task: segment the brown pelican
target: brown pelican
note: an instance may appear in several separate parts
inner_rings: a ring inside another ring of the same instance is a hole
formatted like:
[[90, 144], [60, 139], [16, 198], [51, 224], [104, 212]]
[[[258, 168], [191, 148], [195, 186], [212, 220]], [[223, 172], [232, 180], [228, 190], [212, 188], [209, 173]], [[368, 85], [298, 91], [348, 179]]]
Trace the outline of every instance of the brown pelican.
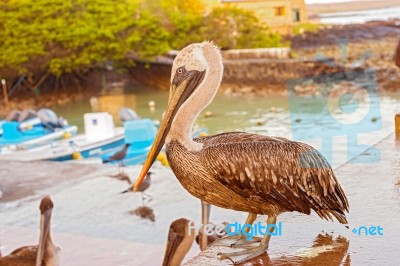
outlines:
[[40, 266], [44, 265], [49, 266], [55, 266], [60, 265], [60, 250], [52, 241], [50, 230], [50, 223], [52, 210], [54, 205], [49, 196], [45, 196], [41, 201], [40, 206], [41, 217], [40, 222], [40, 231], [39, 244], [36, 246], [27, 246], [21, 247], [15, 250], [9, 255], [5, 257], [0, 258], [0, 265], [3, 266], [32, 266], [30, 265]]
[[107, 162], [118, 161], [119, 169], [119, 173], [121, 173], [121, 168], [123, 168], [123, 159], [126, 157], [127, 151], [130, 145], [129, 143], [128, 143], [124, 145], [123, 149], [117, 152], [113, 155], [104, 161], [105, 164]]
[[[277, 216], [282, 213], [296, 211], [309, 215], [312, 209], [322, 218], [332, 220], [334, 216], [340, 223], [347, 224], [344, 212], [348, 210], [348, 202], [344, 192], [338, 182], [334, 173], [326, 159], [316, 150], [307, 144], [288, 140], [284, 138], [264, 136], [240, 132], [233, 132], [191, 139], [191, 128], [197, 116], [213, 99], [219, 87], [223, 73], [223, 66], [221, 52], [213, 43], [204, 42], [190, 45], [180, 51], [174, 61], [172, 69], [170, 94], [166, 112], [155, 140], [134, 187], [135, 191], [140, 185], [165, 142], [167, 157], [172, 170], [183, 187], [194, 196], [211, 204], [221, 207], [249, 213], [246, 223], [252, 224], [256, 218], [257, 214], [268, 215], [267, 224], [276, 224]], [[241, 263], [264, 253], [268, 249], [270, 234], [265, 234], [258, 247], [248, 249], [228, 254], [220, 254], [223, 259], [232, 256], [249, 255], [236, 263]]]
[[181, 265], [184, 258], [190, 249], [194, 240], [195, 236], [195, 230], [189, 231], [189, 225], [190, 221], [184, 218], [181, 218], [171, 223], [168, 236], [167, 244], [166, 248], [163, 262], [162, 266], [177, 266]]
[[[211, 223], [208, 224], [211, 225], [212, 225], [212, 229], [211, 229], [213, 233], [210, 235], [205, 235], [201, 229], [199, 230], [198, 234], [195, 239], [197, 243], [202, 251], [204, 250], [210, 245], [214, 242], [224, 237], [215, 233], [216, 227], [216, 225]], [[224, 227], [225, 228], [228, 224], [229, 223], [223, 223]], [[207, 244], [205, 245], [202, 243], [206, 242]]]

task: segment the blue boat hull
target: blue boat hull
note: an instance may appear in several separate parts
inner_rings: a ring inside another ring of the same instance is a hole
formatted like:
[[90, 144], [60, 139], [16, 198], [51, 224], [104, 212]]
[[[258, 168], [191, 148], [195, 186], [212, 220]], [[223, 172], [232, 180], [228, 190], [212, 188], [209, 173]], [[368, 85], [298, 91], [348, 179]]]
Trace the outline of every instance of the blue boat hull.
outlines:
[[[125, 143], [124, 138], [122, 138], [115, 141], [106, 144], [102, 146], [93, 147], [93, 148], [80, 151], [78, 151], [81, 157], [86, 159], [87, 158], [92, 158], [96, 157], [101, 156], [104, 154], [107, 154], [118, 149], [123, 147], [124, 143]], [[72, 153], [67, 155], [50, 159], [50, 161], [64, 161], [73, 160], [74, 158], [74, 154]]]
[[[123, 161], [123, 165], [134, 165], [143, 164], [145, 161], [153, 143], [155, 139], [155, 135], [150, 137], [148, 140], [151, 140], [148, 146], [138, 149], [139, 148], [134, 148], [134, 145], [130, 146], [127, 151], [127, 154]], [[109, 158], [118, 150], [111, 152], [102, 156], [101, 157], [104, 163], [111, 164], [118, 164], [118, 161], [108, 161], [108, 157]], [[207, 128], [198, 128], [192, 132], [192, 138], [195, 138], [207, 132]]]
[[[129, 150], [128, 148], [127, 154], [124, 160], [122, 161], [123, 165], [136, 165], [144, 163], [150, 150], [151, 146], [147, 147], [149, 148], [139, 150], [135, 149]], [[120, 162], [116, 161], [108, 161], [108, 158], [112, 156], [114, 152], [101, 156], [104, 163], [111, 164], [117, 164]]]

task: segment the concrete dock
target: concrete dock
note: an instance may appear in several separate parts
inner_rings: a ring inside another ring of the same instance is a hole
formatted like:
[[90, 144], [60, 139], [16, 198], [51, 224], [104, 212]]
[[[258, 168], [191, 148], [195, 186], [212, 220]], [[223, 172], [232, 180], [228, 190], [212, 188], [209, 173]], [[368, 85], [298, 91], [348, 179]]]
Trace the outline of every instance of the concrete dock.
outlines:
[[[400, 259], [398, 255], [400, 251], [399, 241], [400, 237], [400, 143], [393, 134], [374, 146], [381, 154], [381, 162], [372, 164], [358, 164], [350, 162], [336, 169], [337, 176], [348, 198], [351, 212], [347, 215], [350, 227], [349, 231], [339, 224], [321, 220], [314, 213], [310, 216], [292, 213], [283, 214], [277, 218], [283, 223], [282, 236], [272, 237], [270, 243], [268, 253], [258, 257], [243, 265], [256, 265], [400, 265]], [[233, 242], [224, 242], [211, 245], [203, 252], [185, 264], [186, 266], [219, 265], [232, 265], [232, 261], [226, 260], [220, 261], [216, 255], [221, 252], [232, 252], [240, 250], [226, 247], [219, 245]], [[383, 230], [383, 235], [366, 235], [362, 229], [360, 236], [352, 231], [361, 227], [376, 227], [379, 225]], [[237, 261], [244, 256], [231, 258]], [[362, 156], [368, 156], [369, 152], [367, 150]]]
[[[130, 193], [118, 194], [127, 187], [128, 183], [108, 177], [118, 169], [110, 166], [44, 162], [23, 163], [17, 162], [0, 162], [0, 250], [3, 256], [18, 247], [37, 243], [39, 218], [38, 203], [42, 195], [50, 194], [55, 204], [52, 223], [53, 239], [62, 249], [62, 265], [74, 266], [83, 265], [161, 265], [168, 233], [169, 224], [175, 219], [184, 217], [200, 223], [200, 202], [185, 191], [169, 169], [155, 165], [153, 183], [148, 192], [154, 199], [148, 204], [155, 211], [156, 221], [152, 222], [130, 215], [129, 211], [142, 204], [140, 195]], [[349, 200], [350, 210], [348, 216], [350, 231], [337, 223], [324, 221], [314, 214], [309, 216], [297, 213], [287, 213], [277, 217], [282, 223], [282, 235], [271, 239], [268, 253], [244, 265], [341, 265], [392, 265], [400, 265], [399, 249], [400, 229], [400, 143], [395, 141], [395, 135], [391, 135], [374, 146], [382, 154], [380, 163], [366, 164], [348, 163], [336, 169], [337, 176]], [[186, 258], [186, 265], [232, 265], [229, 260], [219, 261], [216, 254], [220, 252], [231, 252], [230, 248], [212, 245], [201, 254], [195, 242]], [[211, 212], [211, 221], [244, 221], [246, 214], [212, 207]], [[383, 235], [356, 235], [351, 230], [364, 226], [369, 227], [378, 225], [383, 228]], [[134, 182], [141, 166], [136, 166], [125, 169]], [[265, 222], [266, 217], [261, 215], [257, 220]], [[369, 156], [367, 151], [363, 156]]]

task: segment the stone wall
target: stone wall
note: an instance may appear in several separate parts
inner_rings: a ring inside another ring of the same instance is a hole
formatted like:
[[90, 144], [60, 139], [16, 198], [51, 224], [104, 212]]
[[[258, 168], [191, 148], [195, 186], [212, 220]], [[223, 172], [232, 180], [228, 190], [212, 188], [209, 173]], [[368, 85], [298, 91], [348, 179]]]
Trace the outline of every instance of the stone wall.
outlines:
[[326, 62], [314, 60], [279, 59], [273, 60], [249, 59], [247, 60], [226, 60], [224, 64], [224, 72], [223, 81], [221, 87], [227, 94], [243, 94], [248, 93], [258, 95], [266, 95], [276, 93], [282, 94], [286, 93], [286, 82], [290, 79], [296, 79], [311, 76], [337, 72], [342, 70], [339, 66], [333, 67], [329, 66]]
[[[333, 73], [341, 70], [340, 66], [329, 66], [326, 62], [315, 60], [277, 59], [231, 59], [224, 61], [224, 71], [223, 80], [220, 89], [228, 94], [246, 94], [265, 95], [273, 93], [283, 94], [286, 90], [286, 82], [288, 79], [299, 78], [320, 74]], [[135, 68], [132, 68], [130, 72], [134, 79], [138, 82], [149, 87], [164, 90], [168, 90], [170, 81], [172, 63], [144, 63], [138, 62]]]
[[255, 58], [259, 59], [263, 58], [274, 59], [280, 59], [289, 58], [291, 49], [288, 47], [280, 47], [278, 48], [266, 48], [244, 49], [231, 49], [223, 52], [223, 55], [225, 60], [234, 59], [255, 59]]

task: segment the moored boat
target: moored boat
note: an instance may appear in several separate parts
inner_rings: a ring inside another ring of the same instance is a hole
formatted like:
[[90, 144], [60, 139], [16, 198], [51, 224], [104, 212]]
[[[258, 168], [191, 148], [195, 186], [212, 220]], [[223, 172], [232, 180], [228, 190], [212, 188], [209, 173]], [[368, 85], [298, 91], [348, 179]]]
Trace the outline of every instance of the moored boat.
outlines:
[[[149, 119], [139, 119], [137, 120], [128, 121], [124, 123], [125, 133], [125, 138], [124, 142], [130, 145], [123, 160], [123, 165], [132, 165], [139, 164], [145, 160], [156, 135], [157, 129], [155, 126], [153, 121]], [[109, 160], [112, 156], [117, 150], [106, 153], [101, 156], [103, 163], [109, 163], [114, 164], [118, 162], [118, 161]]]
[[[128, 148], [125, 156], [122, 161], [124, 165], [135, 165], [142, 164], [146, 159], [151, 147], [153, 143], [158, 129], [157, 128], [152, 120], [148, 119], [141, 119], [139, 120], [129, 121], [124, 124], [125, 130], [125, 143], [130, 144]], [[101, 156], [103, 163], [116, 164], [120, 161], [108, 159], [113, 156], [118, 150], [116, 149]], [[206, 133], [208, 129], [201, 127], [195, 127], [192, 132], [192, 137], [195, 138], [200, 136]]]
[[65, 119], [57, 117], [57, 115], [52, 111], [48, 109], [42, 109], [37, 112], [29, 110], [18, 113], [17, 111], [12, 112], [11, 116], [1, 123], [2, 133], [0, 137], [0, 154], [5, 154], [21, 150], [24, 150], [35, 147], [40, 146], [53, 141], [70, 137], [76, 135], [77, 131], [77, 127], [68, 125], [68, 123]]
[[111, 150], [124, 144], [124, 129], [120, 127], [115, 128], [112, 116], [104, 111], [100, 113], [88, 113], [84, 115], [85, 133], [71, 138], [52, 142], [36, 147], [0, 155], [0, 159], [7, 160], [29, 161], [46, 160], [61, 161], [99, 156]]
[[[19, 129], [22, 130], [28, 130], [32, 128], [33, 126], [38, 125], [41, 123], [40, 119], [38, 118], [31, 118], [19, 123]], [[1, 120], [0, 123], [0, 138], [3, 134], [3, 132], [2, 125], [8, 120]]]

